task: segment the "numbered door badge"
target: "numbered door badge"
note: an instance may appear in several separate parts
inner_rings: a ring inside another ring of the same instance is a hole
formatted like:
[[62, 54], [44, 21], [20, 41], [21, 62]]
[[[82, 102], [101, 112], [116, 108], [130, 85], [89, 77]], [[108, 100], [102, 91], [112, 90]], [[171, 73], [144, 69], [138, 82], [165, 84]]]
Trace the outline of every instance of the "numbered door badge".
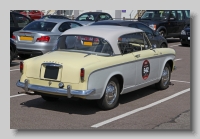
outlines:
[[147, 79], [150, 73], [150, 64], [148, 60], [146, 60], [143, 62], [142, 69], [142, 77], [145, 81]]

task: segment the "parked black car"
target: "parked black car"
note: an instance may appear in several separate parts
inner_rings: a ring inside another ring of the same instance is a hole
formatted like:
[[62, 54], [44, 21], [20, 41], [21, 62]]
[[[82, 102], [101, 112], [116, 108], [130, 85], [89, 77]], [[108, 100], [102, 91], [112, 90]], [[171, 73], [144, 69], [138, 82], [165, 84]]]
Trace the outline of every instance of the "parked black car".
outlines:
[[10, 14], [10, 38], [12, 38], [12, 35], [14, 31], [17, 31], [21, 29], [31, 22], [33, 21], [29, 18], [23, 15], [13, 11], [11, 11]]
[[107, 25], [124, 26], [131, 27], [140, 29], [144, 31], [147, 35], [152, 45], [155, 44], [156, 46], [156, 47], [160, 48], [164, 48], [168, 47], [168, 45], [167, 40], [156, 31], [153, 30], [149, 27], [143, 23], [141, 22], [136, 21], [132, 21], [116, 20], [104, 20], [106, 21], [102, 21], [96, 22], [90, 25]]
[[17, 57], [18, 53], [17, 52], [16, 45], [14, 39], [13, 41], [11, 37], [10, 40], [10, 65], [12, 63], [13, 59]]
[[154, 30], [156, 30], [162, 35], [166, 38], [172, 37], [176, 38], [180, 38], [181, 32], [182, 30], [185, 25], [190, 23], [190, 10], [148, 10], [142, 15], [143, 16], [138, 18], [139, 21], [144, 23], [150, 27]]
[[185, 46], [186, 45], [190, 45], [190, 24], [187, 24], [181, 32], [181, 36], [180, 40], [182, 45]]
[[56, 19], [63, 19], [72, 20], [66, 17], [67, 16], [57, 15], [46, 15], [40, 18], [43, 19], [47, 19], [51, 18]]

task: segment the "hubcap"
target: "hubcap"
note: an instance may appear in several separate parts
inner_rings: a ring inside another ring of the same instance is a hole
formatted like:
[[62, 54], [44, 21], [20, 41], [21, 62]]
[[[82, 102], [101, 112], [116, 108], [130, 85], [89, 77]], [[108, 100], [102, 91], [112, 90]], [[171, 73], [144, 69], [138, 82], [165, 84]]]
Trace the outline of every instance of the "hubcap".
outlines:
[[166, 67], [165, 67], [162, 74], [162, 83], [165, 87], [169, 81], [169, 69]]
[[112, 82], [109, 82], [106, 88], [105, 97], [106, 95], [106, 100], [109, 105], [113, 104], [114, 100], [115, 101], [117, 94], [117, 87], [115, 83], [116, 82], [110, 81]]

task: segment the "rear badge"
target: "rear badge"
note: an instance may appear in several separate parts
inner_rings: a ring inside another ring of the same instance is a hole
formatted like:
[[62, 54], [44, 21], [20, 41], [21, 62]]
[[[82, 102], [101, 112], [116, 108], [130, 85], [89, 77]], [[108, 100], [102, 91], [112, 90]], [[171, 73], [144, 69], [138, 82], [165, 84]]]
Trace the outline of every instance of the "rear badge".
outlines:
[[146, 60], [143, 62], [142, 69], [142, 77], [145, 81], [147, 79], [150, 73], [150, 64], [148, 60]]

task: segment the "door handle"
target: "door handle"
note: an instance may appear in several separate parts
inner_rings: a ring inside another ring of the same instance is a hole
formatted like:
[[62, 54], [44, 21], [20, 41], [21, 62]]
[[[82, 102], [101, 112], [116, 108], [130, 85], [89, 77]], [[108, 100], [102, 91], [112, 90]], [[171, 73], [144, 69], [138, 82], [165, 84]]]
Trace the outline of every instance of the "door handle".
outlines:
[[136, 58], [139, 58], [140, 56], [140, 54], [135, 55]]

